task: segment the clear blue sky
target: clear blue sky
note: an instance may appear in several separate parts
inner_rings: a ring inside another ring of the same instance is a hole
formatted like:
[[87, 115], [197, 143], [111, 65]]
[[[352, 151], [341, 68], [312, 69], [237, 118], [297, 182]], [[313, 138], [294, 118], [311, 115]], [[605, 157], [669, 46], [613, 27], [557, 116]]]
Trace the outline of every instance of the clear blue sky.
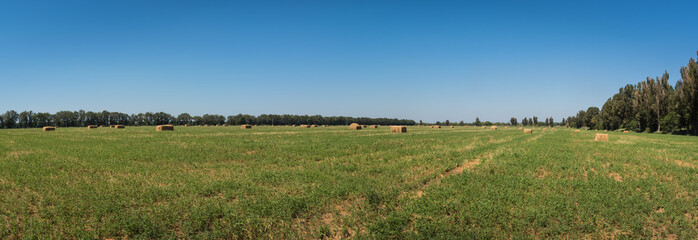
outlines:
[[558, 120], [590, 106], [600, 106], [622, 86], [669, 72], [672, 85], [680, 78], [679, 69], [698, 51], [698, 1], [580, 1], [576, 3], [565, 1], [497, 1], [485, 4], [460, 1], [240, 1], [22, 1], [0, 1], [0, 110], [55, 112], [61, 110], [105, 110], [132, 113], [151, 111], [198, 114], [211, 113], [227, 115], [242, 113], [254, 114], [275, 113], [407, 118], [428, 121], [447, 120], [472, 122], [478, 115], [481, 120], [508, 121], [510, 117], [537, 116], [541, 118], [551, 116]]

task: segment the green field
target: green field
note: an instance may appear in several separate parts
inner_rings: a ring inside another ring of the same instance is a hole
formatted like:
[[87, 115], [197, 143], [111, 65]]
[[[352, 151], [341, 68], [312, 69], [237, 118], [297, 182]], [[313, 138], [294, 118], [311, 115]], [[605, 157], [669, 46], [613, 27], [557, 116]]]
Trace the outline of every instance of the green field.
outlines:
[[458, 239], [492, 238], [519, 239], [569, 238], [573, 239], [652, 238], [698, 239], [698, 137], [611, 132], [609, 142], [594, 142], [594, 131], [575, 132], [566, 128], [535, 129], [533, 134], [525, 134], [517, 128], [501, 128], [496, 131], [471, 127], [442, 128], [410, 127], [405, 134], [389, 134], [389, 127], [353, 131], [345, 127], [296, 128], [292, 127], [176, 127], [174, 132], [155, 132], [155, 127], [128, 127], [124, 129], [59, 128], [54, 132], [43, 132], [39, 129], [0, 130], [0, 238], [82, 238], [158, 238], [291, 239], [342, 238], [375, 239], [398, 238], [416, 239], [433, 238]]

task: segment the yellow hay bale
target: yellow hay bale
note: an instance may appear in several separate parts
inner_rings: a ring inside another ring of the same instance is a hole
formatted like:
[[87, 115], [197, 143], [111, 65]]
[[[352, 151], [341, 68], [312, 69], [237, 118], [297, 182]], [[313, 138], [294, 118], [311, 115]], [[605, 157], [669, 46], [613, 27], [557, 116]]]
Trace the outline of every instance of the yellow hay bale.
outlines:
[[87, 128], [89, 129], [98, 128], [98, 126], [96, 125], [88, 125]]
[[114, 125], [114, 128], [117, 129], [125, 129], [125, 126], [123, 125]]
[[292, 127], [297, 127], [297, 125], [295, 124], [293, 124]]
[[523, 132], [526, 133], [532, 133], [532, 129], [523, 129]]
[[42, 130], [43, 131], [55, 131], [56, 129], [55, 127], [51, 127], [45, 126], [47, 127], [43, 127]]
[[629, 133], [629, 131], [625, 130], [624, 129], [623, 133]]
[[602, 130], [605, 132], [607, 132], [607, 130]]
[[308, 128], [311, 126], [309, 125], [300, 125], [301, 128]]
[[156, 131], [172, 131], [174, 130], [174, 126], [172, 125], [159, 125], [157, 126], [156, 127]]
[[456, 128], [454, 126], [450, 126], [450, 128]]
[[250, 125], [241, 125], [241, 129], [250, 129], [253, 127]]
[[486, 129], [486, 126], [483, 126], [480, 128], [485, 129]]
[[405, 126], [390, 126], [390, 132], [393, 133], [406, 133], [407, 131], [407, 127]]
[[316, 128], [314, 127], [318, 127], [318, 125], [311, 125], [311, 127]]
[[365, 125], [361, 125], [362, 128], [367, 128], [367, 126]]
[[608, 141], [608, 134], [603, 134], [597, 133], [595, 137], [595, 141]]
[[496, 126], [491, 126], [490, 129], [492, 130], [496, 130], [499, 128]]
[[582, 131], [578, 129], [576, 130], [574, 131], [576, 132], [580, 132]]
[[100, 127], [104, 127], [104, 125], [100, 125], [99, 127], [102, 128]]
[[114, 125], [110, 125], [110, 128], [114, 128], [116, 126]]
[[439, 129], [442, 127], [439, 125], [433, 125], [432, 128]]
[[186, 127], [190, 126], [187, 124], [182, 125], [185, 127]]
[[378, 128], [378, 125], [370, 125], [369, 128]]
[[519, 130], [522, 130], [524, 128], [520, 127], [519, 126]]
[[350, 127], [350, 130], [361, 130], [362, 128], [362, 126], [357, 124], [352, 124], [348, 127]]

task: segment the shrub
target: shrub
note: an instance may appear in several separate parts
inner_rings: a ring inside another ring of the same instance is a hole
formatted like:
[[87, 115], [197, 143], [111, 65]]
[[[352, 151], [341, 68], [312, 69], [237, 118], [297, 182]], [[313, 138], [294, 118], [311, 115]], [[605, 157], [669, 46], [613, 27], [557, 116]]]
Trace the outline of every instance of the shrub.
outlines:
[[672, 133], [678, 130], [679, 124], [679, 115], [672, 111], [662, 118], [660, 122], [661, 124], [661, 129], [663, 133]]

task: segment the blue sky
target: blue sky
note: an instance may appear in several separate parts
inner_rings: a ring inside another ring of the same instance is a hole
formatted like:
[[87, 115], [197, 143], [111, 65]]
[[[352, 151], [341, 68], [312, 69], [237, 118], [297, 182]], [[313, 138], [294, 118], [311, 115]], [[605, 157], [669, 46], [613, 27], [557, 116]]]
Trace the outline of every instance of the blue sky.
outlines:
[[698, 51], [698, 1], [671, 2], [667, 1], [565, 1], [468, 3], [463, 1], [138, 1], [1, 1], [0, 10], [0, 110], [55, 112], [61, 110], [105, 110], [132, 113], [151, 111], [199, 114], [276, 113], [408, 118], [433, 122], [447, 120], [472, 122], [478, 115], [481, 120], [508, 121], [510, 117], [537, 116], [541, 118], [551, 116], [558, 120], [590, 106], [600, 106], [622, 86], [669, 72], [672, 85], [680, 78], [679, 69]]

